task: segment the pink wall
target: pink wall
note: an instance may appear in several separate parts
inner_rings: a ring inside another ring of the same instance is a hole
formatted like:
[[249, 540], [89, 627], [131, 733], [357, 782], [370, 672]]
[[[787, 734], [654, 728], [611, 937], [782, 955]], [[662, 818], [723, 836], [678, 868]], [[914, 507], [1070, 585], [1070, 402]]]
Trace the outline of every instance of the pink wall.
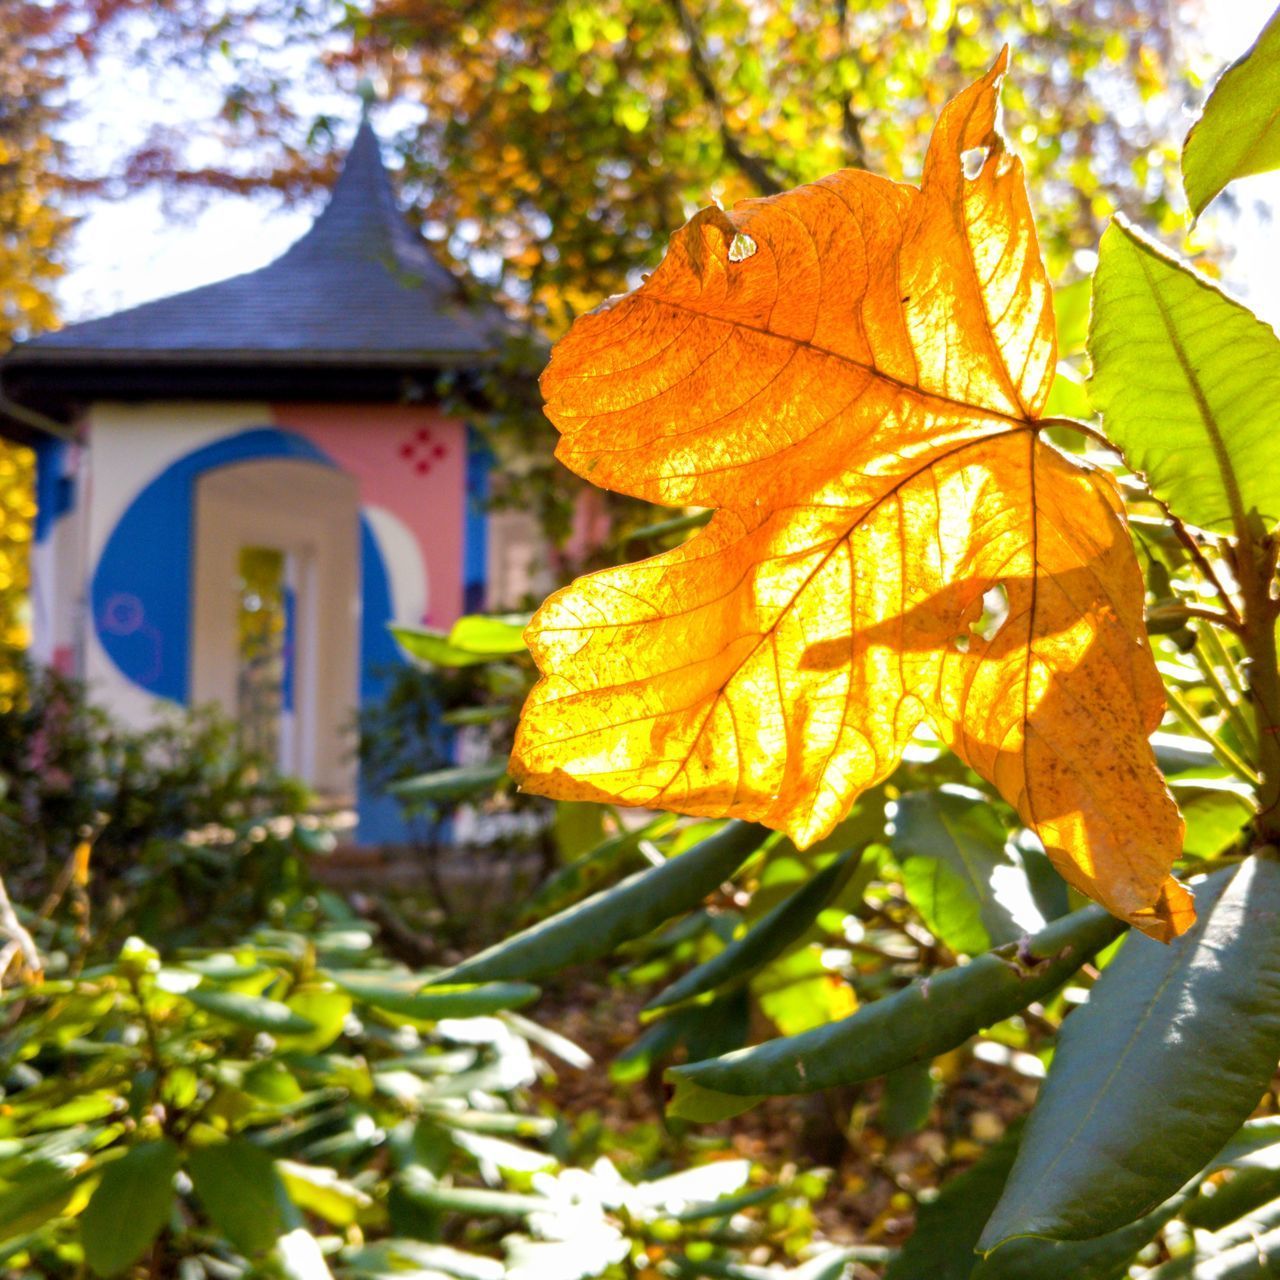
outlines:
[[358, 481], [361, 505], [384, 508], [401, 521], [417, 541], [427, 571], [429, 590], [427, 617], [420, 619], [396, 619], [446, 628], [462, 613], [467, 454], [465, 426], [430, 407], [402, 406], [343, 406], [278, 404], [271, 407], [276, 424], [306, 437]]

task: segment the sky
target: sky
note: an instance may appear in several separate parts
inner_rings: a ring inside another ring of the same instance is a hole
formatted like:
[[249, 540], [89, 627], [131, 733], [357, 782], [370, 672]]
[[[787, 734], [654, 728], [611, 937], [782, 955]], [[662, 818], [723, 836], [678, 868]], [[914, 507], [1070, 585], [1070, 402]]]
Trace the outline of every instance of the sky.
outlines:
[[[277, 257], [306, 230], [318, 207], [285, 208], [275, 196], [208, 195], [178, 216], [165, 208], [159, 192], [148, 191], [115, 201], [98, 200], [87, 206], [73, 240], [59, 298], [65, 322], [74, 322], [258, 268]], [[141, 141], [153, 123], [176, 124], [207, 119], [216, 105], [212, 88], [194, 83], [188, 75], [155, 76], [110, 57], [79, 95], [80, 115], [68, 137], [74, 147], [118, 154]], [[1274, 324], [1280, 324], [1280, 253], [1270, 211], [1280, 211], [1280, 174], [1268, 174], [1235, 184], [1237, 210], [1211, 209], [1205, 219], [1206, 229], [1237, 249], [1227, 273], [1227, 285]], [[1246, 50], [1274, 9], [1274, 0], [1208, 0], [1204, 38], [1211, 53], [1226, 63]], [[331, 116], [347, 120], [345, 138], [354, 133], [360, 106], [354, 96], [320, 103]]]

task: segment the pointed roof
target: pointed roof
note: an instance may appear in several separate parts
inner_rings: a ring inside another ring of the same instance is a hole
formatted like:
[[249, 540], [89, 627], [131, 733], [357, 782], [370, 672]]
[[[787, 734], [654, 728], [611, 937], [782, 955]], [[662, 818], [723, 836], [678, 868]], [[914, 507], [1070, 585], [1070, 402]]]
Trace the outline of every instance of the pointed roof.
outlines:
[[496, 355], [504, 324], [496, 307], [467, 305], [459, 280], [433, 257], [427, 243], [410, 227], [398, 207], [376, 136], [366, 117], [361, 124], [327, 206], [306, 233], [280, 257], [261, 269], [51, 332], [15, 347], [3, 361], [3, 374], [20, 374], [11, 395], [43, 367], [81, 375], [72, 379], [81, 400], [93, 389], [83, 385], [91, 367], [107, 375], [102, 394], [121, 394], [126, 367], [144, 369], [191, 367], [219, 373], [228, 395], [245, 394], [231, 370], [273, 368], [278, 376], [286, 369], [415, 371], [488, 365]]

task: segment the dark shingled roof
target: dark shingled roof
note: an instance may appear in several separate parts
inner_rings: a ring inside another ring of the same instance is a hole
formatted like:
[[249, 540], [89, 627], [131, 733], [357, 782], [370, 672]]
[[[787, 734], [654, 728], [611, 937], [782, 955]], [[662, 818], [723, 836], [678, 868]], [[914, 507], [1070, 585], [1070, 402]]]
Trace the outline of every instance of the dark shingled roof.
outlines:
[[437, 259], [400, 213], [373, 129], [363, 121], [327, 206], [308, 231], [279, 258], [262, 269], [55, 331], [16, 346], [0, 364], [0, 387], [7, 398], [53, 408], [51, 399], [128, 398], [177, 390], [173, 376], [183, 373], [182, 391], [196, 396], [267, 394], [277, 398], [306, 398], [301, 383], [323, 397], [389, 399], [423, 395], [423, 384], [408, 385], [405, 376], [447, 368], [475, 369], [493, 362], [506, 329], [497, 309], [466, 303], [458, 280]]

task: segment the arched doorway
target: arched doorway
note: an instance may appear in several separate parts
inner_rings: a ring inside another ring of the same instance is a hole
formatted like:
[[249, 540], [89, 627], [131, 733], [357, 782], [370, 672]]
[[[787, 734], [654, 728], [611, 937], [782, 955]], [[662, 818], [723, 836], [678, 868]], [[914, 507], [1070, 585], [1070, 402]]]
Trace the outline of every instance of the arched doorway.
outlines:
[[282, 768], [334, 798], [355, 796], [355, 766], [352, 736], [360, 653], [360, 517], [356, 481], [331, 466], [309, 460], [269, 458], [226, 464], [200, 474], [195, 485], [190, 693], [193, 703], [215, 702], [236, 719], [247, 742], [273, 757]]

